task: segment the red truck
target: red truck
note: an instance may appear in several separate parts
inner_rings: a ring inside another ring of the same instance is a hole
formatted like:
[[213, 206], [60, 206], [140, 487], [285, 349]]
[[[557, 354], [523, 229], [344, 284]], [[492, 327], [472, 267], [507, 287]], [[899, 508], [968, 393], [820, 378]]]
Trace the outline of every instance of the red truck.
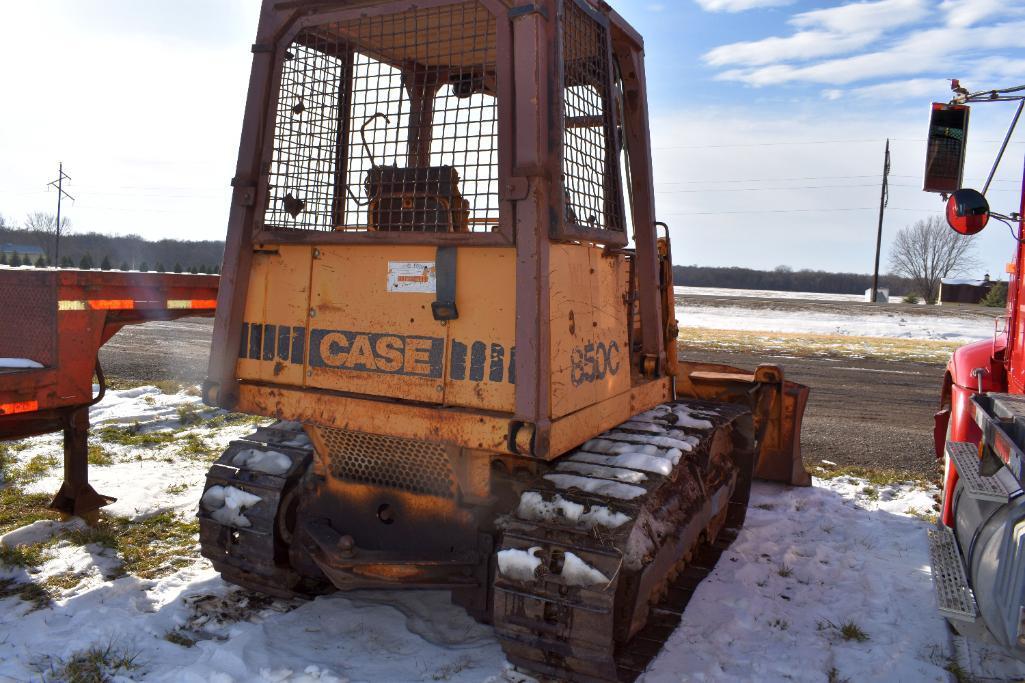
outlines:
[[[951, 228], [964, 235], [973, 235], [995, 220], [1007, 225], [1015, 242], [1015, 259], [1008, 267], [1009, 277], [1006, 314], [997, 318], [993, 338], [956, 349], [946, 368], [934, 430], [936, 455], [944, 463], [943, 512], [930, 538], [933, 579], [940, 611], [959, 633], [992, 643], [1014, 657], [1025, 660], [1025, 496], [1023, 492], [1025, 453], [1025, 253], [1022, 218], [1025, 208], [1025, 172], [1015, 211], [1004, 214], [991, 210], [985, 196], [1025, 104], [1025, 86], [969, 94], [955, 80], [952, 85], [958, 95], [953, 102], [932, 104], [924, 190], [941, 193], [947, 200], [946, 216]], [[1018, 101], [1017, 110], [982, 192], [961, 187], [970, 105], [977, 102]]]

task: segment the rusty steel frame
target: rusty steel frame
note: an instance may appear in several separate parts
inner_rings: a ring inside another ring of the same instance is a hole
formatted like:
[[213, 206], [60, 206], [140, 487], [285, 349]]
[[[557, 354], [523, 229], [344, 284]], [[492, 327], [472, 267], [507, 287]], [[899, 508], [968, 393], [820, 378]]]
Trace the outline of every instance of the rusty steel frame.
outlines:
[[[498, 0], [478, 0], [498, 18], [498, 65], [504, 71], [499, 80], [499, 147], [512, 153], [499, 155], [499, 190], [500, 224], [509, 226], [509, 232], [492, 235], [454, 234], [389, 234], [385, 243], [373, 235], [268, 231], [260, 229], [269, 195], [266, 177], [269, 168], [281, 59], [296, 31], [329, 18], [388, 13], [410, 8], [408, 2], [280, 2], [264, 0], [257, 36], [235, 176], [218, 307], [223, 312], [217, 316], [204, 399], [225, 408], [238, 408], [240, 392], [236, 363], [254, 248], [273, 243], [335, 244], [348, 243], [484, 244], [479, 240], [491, 237], [495, 246], [514, 240], [516, 252], [516, 411], [508, 420], [522, 455], [558, 456], [550, 450], [550, 342], [546, 322], [549, 318], [549, 240], [557, 239], [562, 208], [562, 120], [560, 19], [562, 3], [576, 0], [553, 0], [515, 7]], [[608, 21], [610, 48], [622, 75], [624, 127], [627, 132], [636, 248], [633, 256], [640, 326], [640, 354], [633, 370], [641, 382], [668, 377], [667, 355], [675, 353], [675, 341], [666, 337], [660, 297], [648, 115], [641, 38], [615, 11], [600, 1], [590, 8]], [[616, 247], [625, 236], [602, 233], [602, 241]], [[425, 0], [423, 7], [450, 4], [453, 0]], [[577, 436], [581, 442], [592, 435], [583, 432]], [[589, 235], [576, 234], [573, 239], [590, 239]]]
[[[155, 320], [172, 320], [188, 316], [213, 317], [219, 276], [101, 271], [0, 269], [0, 292], [24, 287], [46, 293], [40, 303], [52, 313], [34, 321], [24, 333], [54, 339], [54, 353], [43, 363], [46, 367], [0, 372], [0, 441], [64, 430], [64, 482], [50, 507], [63, 513], [87, 516], [115, 499], [96, 493], [88, 483], [87, 448], [89, 407], [103, 397], [105, 386], [97, 355], [100, 347], [124, 326]], [[10, 319], [16, 313], [11, 306], [0, 309], [0, 325], [9, 330], [19, 329], [26, 321]], [[100, 394], [94, 397], [91, 385], [94, 371], [100, 380]], [[0, 348], [0, 356], [9, 355], [10, 349]]]

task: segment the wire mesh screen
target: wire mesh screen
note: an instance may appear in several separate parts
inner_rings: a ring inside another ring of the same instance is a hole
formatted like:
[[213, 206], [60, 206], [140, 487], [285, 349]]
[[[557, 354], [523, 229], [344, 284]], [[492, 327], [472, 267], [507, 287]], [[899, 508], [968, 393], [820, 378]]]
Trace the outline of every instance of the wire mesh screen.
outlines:
[[566, 203], [566, 221], [572, 228], [622, 230], [622, 221], [618, 198], [617, 173], [615, 164], [609, 86], [609, 65], [606, 29], [591, 17], [572, 0], [566, 0], [562, 33], [564, 72], [564, 109], [563, 172]]
[[490, 232], [498, 227], [498, 152], [495, 18], [475, 1], [376, 16], [365, 16], [304, 29], [297, 35], [283, 62], [265, 223], [268, 228], [400, 232]]

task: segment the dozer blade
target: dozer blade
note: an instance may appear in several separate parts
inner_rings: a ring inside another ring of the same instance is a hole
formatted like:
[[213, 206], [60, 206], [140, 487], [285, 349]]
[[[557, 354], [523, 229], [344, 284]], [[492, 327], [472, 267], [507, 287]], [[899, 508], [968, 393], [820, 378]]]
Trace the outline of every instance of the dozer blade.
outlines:
[[676, 372], [676, 392], [678, 397], [690, 397], [745, 405], [752, 411], [759, 450], [754, 476], [759, 479], [781, 482], [797, 486], [810, 486], [811, 478], [803, 464], [800, 448], [800, 433], [803, 416], [810, 390], [806, 386], [785, 380], [782, 368], [769, 364], [762, 364], [753, 372], [725, 365], [679, 360]]

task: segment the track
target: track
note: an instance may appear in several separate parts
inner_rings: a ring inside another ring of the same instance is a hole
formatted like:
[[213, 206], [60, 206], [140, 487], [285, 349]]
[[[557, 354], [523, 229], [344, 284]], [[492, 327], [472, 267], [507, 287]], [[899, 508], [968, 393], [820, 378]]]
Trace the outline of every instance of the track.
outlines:
[[711, 570], [723, 549], [732, 541], [743, 522], [750, 488], [752, 464], [750, 416], [736, 406], [694, 401], [677, 401], [654, 409], [606, 433], [557, 461], [554, 470], [540, 477], [522, 496], [518, 510], [499, 521], [503, 530], [494, 582], [494, 626], [510, 661], [533, 672], [574, 681], [633, 681], [646, 667], [675, 628], [695, 587]]

